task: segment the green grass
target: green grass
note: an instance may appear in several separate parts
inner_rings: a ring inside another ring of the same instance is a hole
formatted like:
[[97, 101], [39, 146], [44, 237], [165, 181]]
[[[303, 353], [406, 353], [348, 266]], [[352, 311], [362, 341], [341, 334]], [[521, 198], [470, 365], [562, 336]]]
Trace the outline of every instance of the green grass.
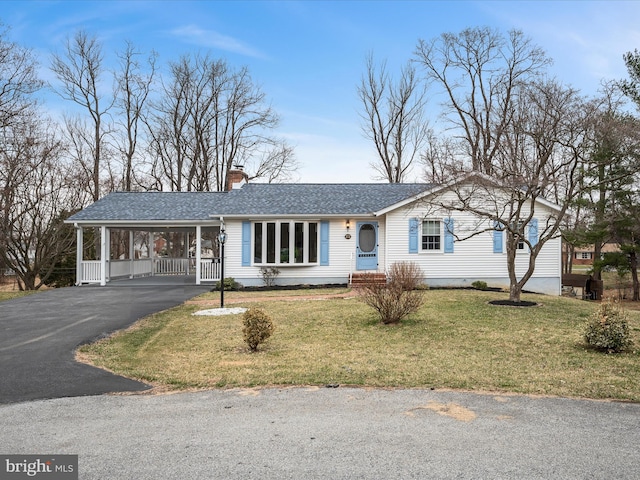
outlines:
[[523, 294], [523, 300], [536, 300], [541, 306], [525, 308], [489, 306], [488, 300], [505, 298], [505, 294], [492, 292], [432, 290], [425, 292], [426, 302], [422, 309], [398, 325], [388, 326], [380, 324], [373, 311], [356, 299], [337, 299], [317, 301], [260, 301], [262, 293], [252, 293], [253, 303], [242, 304], [263, 308], [274, 320], [276, 329], [272, 337], [252, 355], [242, 340], [242, 315], [217, 317], [191, 316], [203, 306], [186, 305], [151, 316], [129, 330], [95, 344], [81, 348], [80, 355], [95, 364], [121, 374], [174, 389], [284, 385], [322, 385], [330, 383], [382, 387], [432, 387], [640, 401], [640, 313], [629, 311], [636, 349], [623, 354], [607, 355], [585, 348], [582, 336], [587, 319], [594, 309], [594, 304], [573, 299]]
[[17, 298], [32, 294], [36, 292], [37, 291], [0, 291], [0, 301], [10, 300], [14, 298]]

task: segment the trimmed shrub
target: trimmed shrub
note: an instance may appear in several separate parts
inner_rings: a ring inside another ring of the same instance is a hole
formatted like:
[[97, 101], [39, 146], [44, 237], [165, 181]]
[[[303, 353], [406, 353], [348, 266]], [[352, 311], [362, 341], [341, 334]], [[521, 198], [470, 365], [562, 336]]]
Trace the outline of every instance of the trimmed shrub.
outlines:
[[255, 308], [251, 308], [243, 314], [243, 330], [244, 340], [247, 344], [252, 352], [257, 351], [259, 345], [268, 339], [272, 334], [275, 328], [272, 319], [263, 310]]
[[419, 266], [413, 262], [397, 262], [392, 265], [387, 277], [388, 281], [385, 285], [377, 282], [374, 275], [366, 276], [363, 285], [359, 288], [358, 292], [363, 302], [376, 310], [383, 324], [398, 323], [406, 316], [417, 311], [424, 303], [422, 284], [423, 274]]
[[585, 330], [584, 337], [587, 344], [593, 348], [611, 353], [620, 352], [630, 347], [633, 343], [630, 336], [627, 314], [620, 307], [617, 303], [608, 300], [602, 302], [590, 318]]
[[486, 290], [488, 287], [487, 283], [484, 281], [475, 281], [470, 285], [474, 288], [480, 290]]
[[[238, 290], [243, 287], [242, 286], [241, 284], [237, 282], [234, 278], [230, 277], [226, 277], [224, 280], [224, 287], [225, 291], [234, 291]], [[216, 284], [216, 290], [221, 290], [222, 283], [219, 280]]]

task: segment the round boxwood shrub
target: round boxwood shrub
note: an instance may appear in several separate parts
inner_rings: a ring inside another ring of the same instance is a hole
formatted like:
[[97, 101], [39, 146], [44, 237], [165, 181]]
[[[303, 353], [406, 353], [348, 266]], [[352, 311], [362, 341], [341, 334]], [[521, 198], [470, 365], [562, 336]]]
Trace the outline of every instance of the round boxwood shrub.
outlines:
[[268, 339], [272, 334], [275, 328], [272, 320], [268, 314], [261, 309], [253, 308], [249, 308], [243, 315], [243, 330], [244, 340], [247, 344], [252, 352], [257, 351], [259, 345]]
[[[241, 289], [242, 285], [236, 281], [233, 277], [226, 277], [224, 280], [224, 287], [225, 291], [236, 291]], [[220, 291], [222, 286], [221, 280], [216, 283], [216, 290]]]
[[619, 305], [609, 300], [602, 302], [590, 318], [585, 330], [584, 337], [587, 344], [593, 348], [611, 353], [620, 352], [630, 347], [633, 343], [630, 334], [628, 324], [627, 314], [621, 309]]
[[488, 286], [486, 282], [478, 280], [479, 281], [475, 281], [471, 284], [473, 288], [480, 290], [487, 290]]

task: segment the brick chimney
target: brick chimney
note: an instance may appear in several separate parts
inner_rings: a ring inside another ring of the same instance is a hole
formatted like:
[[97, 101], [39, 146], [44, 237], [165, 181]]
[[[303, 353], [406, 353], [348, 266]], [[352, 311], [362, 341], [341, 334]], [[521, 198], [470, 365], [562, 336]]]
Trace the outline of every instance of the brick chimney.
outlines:
[[249, 176], [244, 172], [242, 165], [235, 165], [233, 169], [228, 170], [227, 175], [227, 179], [225, 187], [225, 191], [229, 191], [235, 188], [241, 188], [242, 184], [248, 183]]

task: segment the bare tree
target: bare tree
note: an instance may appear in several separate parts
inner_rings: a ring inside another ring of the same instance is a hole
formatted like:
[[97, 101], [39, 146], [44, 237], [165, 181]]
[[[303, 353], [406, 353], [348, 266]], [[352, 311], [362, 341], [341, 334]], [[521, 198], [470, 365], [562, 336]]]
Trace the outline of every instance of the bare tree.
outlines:
[[[463, 175], [462, 180], [451, 182], [449, 190], [453, 196], [440, 196], [431, 200], [433, 206], [451, 212], [468, 212], [474, 220], [471, 225], [456, 224], [455, 237], [462, 241], [477, 235], [498, 232], [504, 236], [504, 250], [510, 286], [509, 299], [519, 303], [522, 290], [535, 271], [537, 259], [544, 245], [560, 236], [564, 217], [573, 204], [572, 200], [582, 184], [584, 154], [589, 140], [587, 135], [589, 119], [593, 113], [575, 91], [552, 82], [539, 82], [518, 93], [518, 102], [513, 104], [510, 123], [501, 136], [501, 142], [492, 159], [492, 176], [466, 168], [457, 172]], [[519, 251], [528, 251], [527, 266], [520, 271], [516, 261]], [[456, 171], [458, 164], [449, 164], [451, 171]], [[549, 197], [557, 206], [552, 207]]]
[[7, 40], [8, 31], [0, 24], [0, 129], [10, 126], [15, 121], [19, 120], [22, 115], [29, 113], [29, 109], [36, 103], [32, 95], [42, 87], [42, 83], [37, 76], [37, 62], [33, 57], [31, 51]]
[[0, 179], [4, 200], [0, 220], [0, 262], [10, 267], [17, 274], [19, 289], [36, 290], [45, 283], [59, 261], [66, 256], [74, 254], [75, 235], [72, 227], [63, 224], [64, 219], [80, 206], [76, 187], [65, 175], [71, 169], [63, 161], [63, 147], [53, 127], [33, 117], [26, 118], [19, 124], [0, 130]]
[[144, 72], [139, 57], [143, 54], [136, 50], [131, 42], [127, 42], [124, 51], [118, 54], [120, 62], [120, 71], [116, 73], [117, 91], [116, 106], [122, 118], [116, 122], [121, 126], [122, 131], [116, 140], [118, 153], [122, 159], [122, 188], [127, 191], [131, 191], [134, 184], [134, 161], [138, 147], [141, 122], [148, 99], [155, 74], [155, 65], [157, 54], [153, 51], [146, 60], [148, 70]]
[[105, 126], [105, 116], [113, 104], [113, 100], [104, 101], [104, 95], [102, 82], [104, 72], [102, 47], [95, 37], [90, 37], [86, 31], [78, 31], [73, 38], [67, 38], [65, 51], [63, 55], [56, 54], [52, 55], [51, 69], [61, 83], [59, 87], [54, 89], [62, 98], [72, 101], [85, 110], [90, 119], [92, 134], [89, 146], [92, 155], [91, 160], [90, 192], [94, 201], [100, 199], [101, 189], [100, 177], [103, 166], [102, 151], [108, 129]]
[[427, 80], [432, 86], [443, 90], [446, 120], [455, 131], [456, 138], [462, 140], [456, 144], [464, 149], [456, 153], [462, 158], [471, 160], [471, 169], [493, 176], [496, 156], [500, 155], [504, 136], [509, 128], [519, 93], [523, 91], [523, 86], [537, 79], [545, 72], [545, 68], [550, 62], [543, 50], [535, 46], [519, 31], [511, 31], [506, 38], [499, 32], [486, 27], [465, 29], [459, 34], [446, 33], [429, 41], [420, 40], [415, 53], [417, 62], [422, 66]]
[[378, 160], [370, 164], [381, 178], [391, 183], [400, 183], [404, 181], [424, 145], [429, 132], [428, 125], [424, 117], [425, 91], [418, 78], [415, 69], [411, 64], [407, 64], [401, 71], [400, 79], [396, 82], [391, 78], [384, 61], [377, 69], [372, 54], [366, 58], [366, 71], [357, 90], [363, 109], [361, 116], [363, 120], [362, 127], [364, 135], [372, 141], [376, 149]]
[[[37, 76], [37, 63], [30, 50], [8, 40], [8, 30], [0, 23], [0, 220], [1, 224], [0, 239], [0, 252], [8, 250], [9, 233], [5, 230], [8, 223], [7, 219], [11, 208], [14, 196], [12, 186], [15, 178], [20, 178], [27, 166], [10, 164], [3, 159], [12, 154], [11, 143], [4, 140], [5, 136], [10, 136], [15, 129], [34, 114], [34, 108], [37, 103], [33, 95], [44, 85]], [[13, 263], [7, 262], [5, 256], [0, 253], [0, 265], [1, 275], [8, 268], [13, 268]]]
[[152, 105], [153, 112], [147, 120], [148, 129], [151, 140], [150, 149], [153, 160], [151, 171], [158, 188], [166, 186], [172, 190], [224, 190], [226, 183], [227, 172], [235, 165], [243, 165], [250, 178], [264, 178], [273, 181], [296, 169], [292, 148], [269, 133], [278, 125], [278, 116], [265, 102], [265, 94], [253, 82], [246, 68], [234, 70], [224, 60], [214, 60], [207, 56], [183, 56], [179, 61], [170, 63], [171, 75], [169, 81], [163, 83], [161, 99]]
[[[423, 66], [428, 82], [444, 91], [445, 118], [452, 139], [443, 142], [450, 148], [444, 153], [437, 150], [423, 157], [427, 162], [427, 172], [437, 172], [445, 178], [456, 172], [468, 181], [450, 183], [454, 198], [434, 200], [439, 208], [470, 213], [477, 222], [467, 230], [456, 225], [456, 237], [460, 240], [488, 232], [501, 232], [505, 238], [506, 261], [510, 285], [510, 300], [519, 302], [522, 289], [534, 273], [539, 253], [546, 243], [559, 237], [561, 225], [574, 197], [582, 184], [583, 164], [589, 143], [588, 126], [595, 111], [572, 89], [544, 78], [550, 61], [542, 50], [534, 45], [518, 31], [512, 31], [506, 36], [487, 28], [464, 29], [460, 34], [445, 34], [429, 42], [420, 41], [416, 53], [417, 61]], [[519, 249], [528, 251], [528, 265], [519, 273], [515, 257]], [[558, 207], [550, 208], [540, 207], [550, 200]], [[538, 224], [538, 217], [545, 219]]]

